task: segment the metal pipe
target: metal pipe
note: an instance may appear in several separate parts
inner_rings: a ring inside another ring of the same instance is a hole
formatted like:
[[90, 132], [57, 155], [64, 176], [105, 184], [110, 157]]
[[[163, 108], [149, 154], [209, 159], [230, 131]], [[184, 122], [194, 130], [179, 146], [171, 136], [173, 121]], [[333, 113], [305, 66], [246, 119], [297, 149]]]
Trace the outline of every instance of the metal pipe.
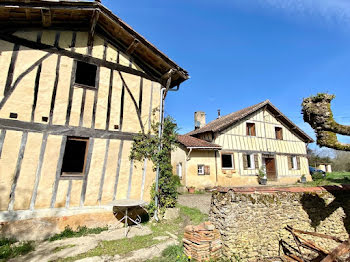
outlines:
[[[159, 124], [158, 133], [158, 137], [161, 142], [164, 116], [164, 94], [166, 90], [165, 86], [164, 88], [163, 86], [160, 91], [160, 99], [161, 97], [160, 104]], [[157, 165], [156, 173], [155, 196], [155, 205], [156, 209], [155, 210], [154, 217], [156, 221], [159, 221], [158, 212], [159, 198], [158, 200], [159, 181], [159, 173], [160, 169], [159, 166], [159, 162]], [[162, 148], [162, 143], [159, 143], [158, 150], [158, 152], [160, 152]]]

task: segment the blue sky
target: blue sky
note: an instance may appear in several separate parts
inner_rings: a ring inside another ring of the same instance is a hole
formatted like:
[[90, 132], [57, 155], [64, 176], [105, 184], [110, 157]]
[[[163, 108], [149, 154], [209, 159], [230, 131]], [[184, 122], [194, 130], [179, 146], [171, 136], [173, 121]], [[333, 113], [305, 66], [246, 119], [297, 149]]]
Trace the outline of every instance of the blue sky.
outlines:
[[[180, 133], [186, 133], [194, 128], [193, 115], [195, 111], [206, 111], [208, 122], [216, 118], [218, 108], [224, 115], [268, 99], [301, 128], [314, 137], [312, 129], [302, 120], [301, 103], [303, 98], [319, 92], [329, 92], [337, 95], [332, 107], [337, 121], [350, 125], [349, 99], [350, 75], [350, 0], [218, 0], [214, 1], [202, 0], [180, 0], [176, 1], [138, 0], [121, 1], [102, 0], [105, 5], [177, 63], [189, 72], [191, 79], [182, 84], [179, 92], [170, 92], [166, 100], [166, 113], [174, 117], [180, 128]], [[341, 137], [341, 141], [350, 142], [349, 138]]]

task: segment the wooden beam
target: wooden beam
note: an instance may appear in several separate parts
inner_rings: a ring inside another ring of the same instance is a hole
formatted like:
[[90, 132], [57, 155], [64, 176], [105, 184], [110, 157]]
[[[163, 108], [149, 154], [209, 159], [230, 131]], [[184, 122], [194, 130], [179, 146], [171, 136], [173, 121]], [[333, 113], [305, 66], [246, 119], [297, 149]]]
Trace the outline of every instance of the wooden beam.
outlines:
[[122, 65], [96, 58], [90, 56], [77, 53], [64, 49], [40, 43], [35, 42], [17, 37], [18, 36], [10, 35], [0, 34], [0, 39], [13, 43], [18, 43], [18, 45], [22, 45], [32, 49], [36, 49], [51, 53], [59, 54], [65, 56], [82, 61], [87, 63], [94, 64], [98, 66], [102, 66], [111, 69], [116, 70], [127, 73], [140, 76], [149, 80], [159, 82], [160, 80], [145, 73], [129, 67], [123, 66]]
[[139, 40], [138, 41], [135, 37], [133, 41], [131, 44], [130, 44], [126, 51], [127, 54], [131, 55], [135, 50], [139, 44], [140, 43]]
[[48, 8], [42, 8], [41, 11], [42, 19], [42, 23], [44, 27], [50, 27], [52, 23], [51, 16], [51, 10]]
[[324, 258], [321, 262], [330, 262], [337, 261], [337, 258], [350, 252], [350, 238], [346, 241], [345, 241], [341, 244], [336, 247], [328, 256]]
[[90, 27], [88, 37], [88, 48], [89, 52], [88, 52], [91, 56], [93, 46], [95, 31], [98, 20], [99, 19], [100, 11], [99, 9], [95, 9], [93, 12], [90, 23]]

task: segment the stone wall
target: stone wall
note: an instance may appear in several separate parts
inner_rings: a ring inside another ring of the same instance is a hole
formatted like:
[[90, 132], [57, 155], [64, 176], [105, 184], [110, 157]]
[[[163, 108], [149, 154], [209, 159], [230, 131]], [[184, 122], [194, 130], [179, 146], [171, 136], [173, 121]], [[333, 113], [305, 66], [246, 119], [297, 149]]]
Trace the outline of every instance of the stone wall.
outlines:
[[[225, 257], [231, 259], [238, 258], [242, 261], [253, 261], [257, 258], [279, 257], [279, 241], [283, 240], [295, 247], [294, 241], [288, 231], [283, 229], [288, 225], [298, 229], [332, 235], [344, 240], [349, 237], [350, 229], [350, 186], [336, 187], [327, 187], [305, 188], [298, 187], [290, 188], [268, 188], [264, 187], [256, 188], [222, 188], [213, 193], [210, 214], [210, 220], [220, 231], [223, 243], [223, 252]], [[338, 244], [333, 241], [308, 236], [304, 238], [314, 241], [327, 250], [331, 250]]]

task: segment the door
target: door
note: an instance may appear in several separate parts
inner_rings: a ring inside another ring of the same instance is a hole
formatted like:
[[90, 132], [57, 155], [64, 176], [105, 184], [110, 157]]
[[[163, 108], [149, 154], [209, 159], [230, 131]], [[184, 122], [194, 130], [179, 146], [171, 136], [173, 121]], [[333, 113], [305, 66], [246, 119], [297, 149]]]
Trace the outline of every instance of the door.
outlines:
[[265, 158], [266, 171], [267, 179], [270, 180], [277, 180], [276, 170], [275, 159], [276, 158]]
[[180, 179], [182, 179], [182, 163], [178, 163], [177, 166], [177, 174]]

